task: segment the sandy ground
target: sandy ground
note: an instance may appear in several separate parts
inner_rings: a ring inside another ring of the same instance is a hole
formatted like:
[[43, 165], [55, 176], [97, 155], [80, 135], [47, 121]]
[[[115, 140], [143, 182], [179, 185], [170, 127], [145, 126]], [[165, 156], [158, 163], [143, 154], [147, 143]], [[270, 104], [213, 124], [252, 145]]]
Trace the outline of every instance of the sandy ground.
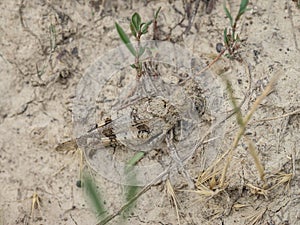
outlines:
[[[210, 63], [217, 54], [215, 47], [218, 42], [222, 42], [223, 30], [229, 23], [225, 17], [221, 1], [217, 1], [213, 8], [207, 7], [205, 1], [94, 1], [74, 0], [70, 1], [22, 0], [15, 1], [3, 0], [0, 3], [0, 91], [1, 95], [0, 102], [0, 225], [31, 224], [96, 224], [95, 216], [87, 204], [81, 189], [75, 185], [80, 176], [80, 151], [75, 149], [55, 150], [58, 145], [73, 138], [72, 110], [76, 87], [84, 72], [98, 56], [119, 45], [120, 41], [113, 24], [117, 20], [125, 28], [133, 12], [138, 11], [145, 19], [151, 19], [155, 10], [161, 5], [159, 39], [172, 41], [190, 50], [205, 63]], [[276, 1], [252, 0], [249, 5], [250, 9], [242, 19], [238, 28], [242, 40], [239, 52], [241, 61], [230, 60], [223, 56], [211, 69], [212, 74], [225, 74], [233, 84], [234, 93], [243, 104], [242, 112], [247, 113], [255, 100], [274, 76], [280, 74], [274, 89], [261, 104], [250, 122], [246, 135], [253, 143], [265, 168], [266, 178], [266, 186], [263, 190], [254, 187], [263, 187], [252, 159], [248, 151], [247, 140], [243, 139], [234, 153], [228, 172], [225, 189], [207, 198], [202, 193], [181, 191], [189, 188], [185, 186], [179, 187], [174, 184], [179, 205], [179, 216], [181, 224], [239, 224], [292, 225], [300, 224], [300, 151], [299, 147], [300, 129], [300, 57], [300, 10], [292, 0]], [[163, 182], [154, 186], [138, 199], [136, 208], [128, 219], [128, 224], [179, 224], [174, 205], [166, 192], [166, 186]], [[122, 187], [100, 177], [102, 188], [105, 192], [106, 206], [110, 213], [116, 212], [122, 205]], [[229, 148], [238, 129], [234, 116], [228, 119], [225, 137], [217, 152], [219, 156]], [[235, 16], [239, 5], [238, 1], [228, 1]], [[201, 171], [191, 167], [196, 179]], [[109, 224], [126, 224], [115, 219]], [[144, 38], [152, 39], [152, 33]], [[196, 155], [193, 164], [197, 163]]]

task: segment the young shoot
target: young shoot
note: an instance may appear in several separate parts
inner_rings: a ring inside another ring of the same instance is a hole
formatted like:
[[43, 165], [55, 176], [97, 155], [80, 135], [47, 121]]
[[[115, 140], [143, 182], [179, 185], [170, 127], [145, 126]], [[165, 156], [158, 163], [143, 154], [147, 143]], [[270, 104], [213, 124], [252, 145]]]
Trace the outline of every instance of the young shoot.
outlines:
[[227, 17], [228, 17], [230, 24], [230, 29], [225, 28], [224, 31], [224, 41], [225, 47], [228, 52], [228, 56], [233, 59], [236, 51], [239, 47], [240, 38], [239, 37], [236, 33], [237, 24], [243, 14], [246, 12], [248, 3], [249, 3], [249, 0], [241, 0], [240, 7], [238, 13], [234, 20], [231, 13], [226, 6], [225, 1], [223, 6]]
[[141, 77], [143, 73], [142, 68], [142, 62], [140, 61], [140, 57], [144, 54], [145, 50], [145, 47], [141, 45], [141, 37], [147, 33], [148, 33], [149, 26], [151, 25], [152, 21], [153, 20], [151, 20], [147, 22], [142, 22], [141, 16], [137, 13], [134, 13], [131, 18], [130, 25], [131, 34], [135, 39], [137, 42], [137, 46], [135, 49], [129, 38], [122, 28], [117, 22], [115, 23], [116, 29], [122, 41], [127, 47], [128, 49], [135, 58], [135, 63], [130, 66], [135, 69], [137, 73], [137, 78]]

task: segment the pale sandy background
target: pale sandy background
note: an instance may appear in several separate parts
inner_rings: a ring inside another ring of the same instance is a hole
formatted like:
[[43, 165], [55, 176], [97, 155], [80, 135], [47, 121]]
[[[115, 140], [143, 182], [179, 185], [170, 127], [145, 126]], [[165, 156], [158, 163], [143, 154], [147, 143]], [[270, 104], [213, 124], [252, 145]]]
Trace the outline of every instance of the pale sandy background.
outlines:
[[[222, 1], [218, 0], [209, 15], [205, 1], [172, 1], [101, 1], [73, 0], [62, 1], [32, 0], [21, 0], [15, 1], [1, 0], [0, 5], [0, 156], [0, 225], [31, 224], [71, 224], [86, 225], [95, 224], [96, 220], [83, 197], [82, 189], [76, 187], [75, 183], [79, 178], [79, 152], [56, 152], [55, 147], [60, 143], [72, 139], [72, 104], [77, 84], [86, 69], [98, 56], [120, 44], [114, 25], [115, 20], [126, 28], [131, 14], [137, 10], [143, 18], [151, 19], [155, 10], [161, 5], [159, 40], [167, 39], [187, 47], [205, 62], [209, 63], [217, 54], [215, 46], [218, 42], [222, 42], [223, 28], [229, 25], [222, 7]], [[194, 193], [178, 192], [181, 224], [252, 224], [248, 217], [255, 216], [259, 219], [257, 224], [274, 225], [300, 225], [300, 152], [299, 148], [300, 128], [300, 48], [300, 10], [292, 0], [273, 1], [254, 0], [249, 3], [249, 10], [240, 23], [239, 30], [242, 41], [240, 51], [242, 62], [233, 61], [223, 58], [213, 66], [212, 72], [219, 74], [223, 72], [231, 78], [238, 97], [245, 100], [242, 112], [246, 112], [274, 74], [280, 69], [281, 75], [274, 90], [263, 103], [251, 122], [247, 134], [254, 142], [266, 170], [269, 185], [275, 184], [278, 172], [294, 175], [289, 186], [280, 185], [268, 193], [267, 198], [261, 195], [252, 193], [246, 184], [259, 185], [256, 171], [252, 161], [247, 152], [245, 143], [241, 143], [233, 159], [234, 168], [229, 169], [230, 181], [225, 193], [209, 201], [194, 201], [201, 197]], [[129, 219], [130, 224], [178, 224], [176, 212], [165, 190], [165, 184], [153, 187], [139, 199], [137, 207]], [[107, 195], [106, 205], [110, 212], [116, 211], [121, 205], [122, 188], [103, 180]], [[230, 124], [224, 146], [224, 151], [228, 148], [237, 128], [234, 122]], [[32, 209], [32, 196], [37, 193], [41, 201], [40, 209]], [[238, 10], [239, 2], [231, 0], [229, 4], [234, 14]], [[110, 224], [121, 224], [116, 219]], [[151, 32], [146, 38], [152, 39]], [[276, 117], [272, 120], [266, 119]]]

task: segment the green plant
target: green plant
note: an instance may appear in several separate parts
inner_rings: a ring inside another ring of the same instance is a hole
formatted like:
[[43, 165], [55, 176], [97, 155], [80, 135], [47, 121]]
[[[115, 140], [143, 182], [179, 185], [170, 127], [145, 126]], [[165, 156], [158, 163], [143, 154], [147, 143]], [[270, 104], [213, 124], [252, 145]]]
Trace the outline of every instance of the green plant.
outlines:
[[231, 59], [235, 59], [236, 57], [236, 52], [240, 47], [240, 38], [236, 32], [238, 22], [241, 18], [241, 17], [247, 10], [247, 6], [249, 2], [249, 0], [241, 0], [240, 7], [237, 15], [234, 20], [233, 17], [231, 13], [226, 6], [225, 1], [223, 6], [225, 13], [229, 20], [230, 24], [230, 28], [225, 28], [223, 32], [223, 39], [225, 47], [213, 61], [199, 72], [199, 74], [201, 74], [210, 68], [214, 63], [220, 59], [225, 52], [229, 52], [225, 55]]
[[234, 20], [231, 13], [226, 6], [225, 2], [224, 0], [224, 5], [223, 5], [225, 13], [228, 18], [230, 22], [230, 29], [225, 28], [224, 31], [224, 41], [225, 47], [228, 52], [228, 56], [232, 58], [234, 57], [236, 50], [240, 47], [239, 45], [240, 39], [238, 35], [236, 32], [237, 24], [241, 17], [246, 11], [247, 10], [247, 6], [249, 2], [248, 0], [241, 0], [240, 7], [238, 13]]
[[148, 33], [148, 29], [152, 22], [152, 20], [151, 20], [147, 22], [142, 22], [141, 17], [138, 13], [134, 13], [131, 18], [130, 27], [131, 33], [134, 37], [137, 42], [137, 46], [135, 49], [134, 47], [130, 40], [130, 39], [121, 26], [116, 22], [115, 25], [118, 33], [122, 42], [126, 45], [128, 49], [135, 58], [135, 63], [130, 66], [135, 69], [137, 73], [137, 78], [139, 78], [143, 75], [142, 68], [142, 64], [140, 60], [140, 58], [144, 53], [146, 48], [141, 45], [141, 37], [147, 33]]

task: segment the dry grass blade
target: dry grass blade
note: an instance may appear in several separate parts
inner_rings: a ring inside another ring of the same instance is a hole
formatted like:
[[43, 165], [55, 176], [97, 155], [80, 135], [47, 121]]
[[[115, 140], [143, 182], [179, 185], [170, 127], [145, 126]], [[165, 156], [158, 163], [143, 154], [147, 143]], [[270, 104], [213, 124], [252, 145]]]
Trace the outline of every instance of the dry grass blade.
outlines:
[[237, 210], [250, 206], [248, 205], [243, 204], [237, 203], [233, 205], [233, 207], [236, 211]]
[[202, 185], [197, 186], [197, 189], [199, 190], [193, 191], [190, 192], [196, 193], [202, 196], [207, 197], [211, 197], [215, 195], [215, 194], [219, 192], [220, 191], [216, 192], [210, 189], [204, 185], [200, 184]]
[[254, 163], [259, 174], [260, 179], [264, 182], [264, 185], [266, 181], [265, 178], [265, 173], [264, 168], [260, 160], [257, 152], [252, 141], [250, 139], [246, 138], [248, 143], [249, 152], [253, 159], [254, 159]]
[[293, 173], [287, 173], [289, 174], [283, 173], [279, 173], [275, 175], [276, 177], [277, 183], [268, 189], [271, 190], [281, 185], [286, 184], [286, 188], [288, 188], [290, 185], [290, 183], [293, 177]]
[[[243, 118], [241, 122], [240, 114], [237, 114], [237, 119], [238, 123], [240, 126], [238, 133], [236, 135], [231, 148], [225, 153], [229, 155], [226, 161], [220, 181], [220, 187], [223, 187], [225, 182], [226, 174], [233, 156], [233, 152], [237, 147], [240, 140], [243, 136], [245, 132], [247, 124], [248, 124], [254, 113], [257, 109], [261, 103], [271, 92], [275, 84], [279, 77], [279, 75], [283, 73], [282, 70], [280, 70], [276, 72], [276, 73], [270, 81], [263, 92], [256, 100], [253, 104], [252, 107], [244, 118]], [[237, 106], [235, 99], [233, 98], [231, 86], [227, 85], [229, 87], [229, 91], [230, 99], [235, 107], [236, 106]], [[227, 80], [226, 79], [226, 83], [229, 84]], [[236, 108], [235, 108], [235, 110], [241, 110]]]
[[263, 195], [267, 200], [268, 198], [268, 190], [266, 190], [262, 188], [257, 187], [251, 184], [246, 184], [246, 186], [250, 188], [251, 193], [257, 195]]
[[31, 219], [34, 220], [34, 212], [37, 208], [40, 212], [41, 210], [41, 199], [37, 192], [35, 191], [37, 190], [35, 190], [32, 196], [31, 212]]
[[196, 185], [198, 189], [203, 189], [201, 188], [206, 185], [203, 184], [208, 184], [210, 188], [210, 189], [214, 189], [217, 185], [217, 177], [221, 170], [216, 164], [215, 167], [213, 167], [209, 170], [204, 171], [203, 173], [199, 175], [197, 180]]
[[251, 225], [260, 224], [260, 221], [262, 218], [267, 209], [268, 208], [264, 208], [264, 209], [257, 210], [254, 214], [248, 217], [247, 217], [246, 221], [247, 219], [247, 225]]
[[275, 120], [284, 118], [290, 116], [300, 113], [300, 109], [298, 109], [294, 111], [289, 113], [284, 114], [279, 116], [266, 118], [254, 121], [255, 123], [259, 123], [261, 122]]
[[166, 187], [167, 195], [172, 198], [171, 199], [175, 207], [177, 219], [178, 220], [178, 224], [182, 224], [180, 222], [179, 207], [179, 203], [174, 190], [172, 185], [169, 180], [169, 178], [166, 182]]
[[[224, 184], [220, 185], [220, 179], [217, 179], [217, 177], [220, 177], [223, 171], [221, 167], [220, 167], [223, 162], [223, 160], [230, 152], [230, 150], [226, 151], [221, 157], [205, 170], [203, 173], [199, 174], [196, 184], [196, 187], [200, 190], [203, 190], [203, 187], [207, 187], [207, 185], [211, 188], [207, 190], [219, 188], [221, 191], [225, 185]], [[202, 192], [200, 191], [200, 193], [204, 193], [205, 196], [206, 191]], [[213, 193], [215, 196], [215, 192], [213, 191], [210, 192]]]
[[252, 107], [248, 113], [245, 117], [244, 120], [244, 124], [247, 125], [252, 116], [259, 106], [264, 99], [270, 94], [273, 89], [273, 88], [279, 77], [283, 72], [284, 71], [280, 70], [276, 72], [276, 73], [272, 78], [269, 83], [266, 87], [261, 95], [257, 98], [255, 102], [254, 102]]

